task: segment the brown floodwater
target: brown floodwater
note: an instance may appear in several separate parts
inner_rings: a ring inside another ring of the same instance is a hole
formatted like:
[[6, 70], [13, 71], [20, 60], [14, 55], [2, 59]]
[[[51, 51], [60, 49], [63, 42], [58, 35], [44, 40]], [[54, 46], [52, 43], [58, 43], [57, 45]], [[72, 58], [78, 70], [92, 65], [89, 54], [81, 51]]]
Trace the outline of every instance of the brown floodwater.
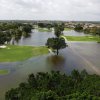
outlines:
[[[29, 59], [21, 62], [5, 63], [0, 63], [0, 69], [7, 69], [11, 72], [7, 75], [4, 75], [0, 76], [0, 100], [4, 100], [4, 95], [6, 91], [14, 87], [17, 87], [20, 82], [26, 81], [29, 74], [32, 73], [36, 74], [38, 72], [50, 72], [51, 70], [60, 71], [67, 74], [71, 74], [70, 73], [73, 69], [77, 69], [80, 71], [84, 69], [86, 69], [88, 73], [92, 74], [96, 74], [100, 75], [100, 44], [99, 44], [95, 42], [68, 42], [68, 47], [59, 51], [59, 56], [55, 56], [54, 54], [50, 54], [36, 57], [32, 58]], [[35, 45], [33, 46], [45, 45], [45, 43], [48, 37], [52, 37], [54, 36], [53, 33], [49, 32], [43, 32], [33, 31], [32, 35], [33, 36], [27, 39], [24, 39], [20, 40], [19, 45]], [[79, 34], [78, 32], [77, 34]]]

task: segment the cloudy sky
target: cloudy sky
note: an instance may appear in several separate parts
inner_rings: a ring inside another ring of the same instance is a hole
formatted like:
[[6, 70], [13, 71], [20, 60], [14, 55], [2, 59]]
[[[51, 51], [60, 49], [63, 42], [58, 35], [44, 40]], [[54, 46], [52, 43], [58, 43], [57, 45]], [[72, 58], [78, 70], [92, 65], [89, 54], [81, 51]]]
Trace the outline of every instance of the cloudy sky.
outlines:
[[74, 21], [78, 20], [87, 21], [100, 21], [100, 0], [0, 0], [0, 20], [10, 19], [11, 20], [29, 20], [69, 20]]

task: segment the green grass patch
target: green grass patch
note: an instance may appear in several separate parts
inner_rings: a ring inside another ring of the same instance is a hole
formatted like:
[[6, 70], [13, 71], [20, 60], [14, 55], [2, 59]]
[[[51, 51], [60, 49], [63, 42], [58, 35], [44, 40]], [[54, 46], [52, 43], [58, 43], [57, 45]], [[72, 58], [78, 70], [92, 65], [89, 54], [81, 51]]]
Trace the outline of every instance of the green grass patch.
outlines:
[[64, 28], [64, 31], [68, 31], [73, 30], [72, 28]]
[[51, 28], [50, 30], [46, 28], [38, 28], [38, 31], [43, 32], [52, 32]]
[[96, 36], [66, 36], [67, 40], [70, 41], [100, 41], [100, 37]]
[[0, 49], [0, 62], [12, 62], [25, 60], [31, 57], [37, 56], [41, 55], [46, 54], [48, 53], [48, 49], [47, 48], [42, 46], [40, 47], [25, 46], [20, 46], [12, 45], [8, 45], [7, 48]]
[[9, 73], [9, 71], [7, 70], [0, 70], [0, 75], [5, 75]]

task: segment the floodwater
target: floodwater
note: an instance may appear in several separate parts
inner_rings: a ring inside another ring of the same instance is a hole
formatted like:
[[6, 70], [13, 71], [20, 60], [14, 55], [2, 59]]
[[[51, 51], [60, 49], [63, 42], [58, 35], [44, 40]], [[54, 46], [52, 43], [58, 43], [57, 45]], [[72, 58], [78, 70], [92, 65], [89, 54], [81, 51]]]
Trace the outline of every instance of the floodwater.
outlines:
[[[30, 73], [45, 72], [49, 72], [52, 70], [58, 70], [65, 73], [70, 74], [70, 73], [73, 69], [77, 69], [80, 71], [84, 69], [86, 69], [88, 73], [93, 74], [99, 74], [100, 76], [100, 44], [99, 44], [95, 42], [68, 42], [69, 47], [68, 47], [64, 49], [59, 51], [59, 56], [56, 56], [52, 54], [45, 55], [32, 58], [29, 59], [21, 62], [7, 63], [0, 63], [0, 69], [7, 69], [11, 72], [7, 75], [0, 76], [0, 100], [4, 100], [4, 95], [6, 91], [14, 87], [17, 87], [20, 82], [26, 81], [28, 76]], [[54, 34], [51, 32], [39, 32], [36, 30], [34, 30], [31, 37], [26, 39], [23, 38], [20, 40], [18, 45], [31, 45], [36, 46], [45, 45], [47, 38], [52, 37], [54, 37]], [[80, 34], [78, 33], [72, 33], [75, 34]]]
[[39, 32], [39, 31], [35, 29], [35, 30], [32, 31], [31, 37], [27, 38], [22, 37], [18, 44], [19, 45], [25, 45], [38, 46], [44, 46], [48, 38], [54, 37], [54, 33], [52, 32]]
[[84, 32], [77, 32], [73, 30], [68, 30], [70, 31], [66, 31], [62, 32], [65, 34], [63, 35], [72, 36], [92, 36], [89, 34], [84, 34]]

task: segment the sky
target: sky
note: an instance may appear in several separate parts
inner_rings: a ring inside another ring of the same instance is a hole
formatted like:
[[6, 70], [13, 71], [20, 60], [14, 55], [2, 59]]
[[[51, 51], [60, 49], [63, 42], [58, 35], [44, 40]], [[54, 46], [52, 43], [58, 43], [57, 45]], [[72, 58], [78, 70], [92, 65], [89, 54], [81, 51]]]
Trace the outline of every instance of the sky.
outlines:
[[100, 0], [0, 0], [0, 20], [56, 20], [73, 21], [100, 21]]

